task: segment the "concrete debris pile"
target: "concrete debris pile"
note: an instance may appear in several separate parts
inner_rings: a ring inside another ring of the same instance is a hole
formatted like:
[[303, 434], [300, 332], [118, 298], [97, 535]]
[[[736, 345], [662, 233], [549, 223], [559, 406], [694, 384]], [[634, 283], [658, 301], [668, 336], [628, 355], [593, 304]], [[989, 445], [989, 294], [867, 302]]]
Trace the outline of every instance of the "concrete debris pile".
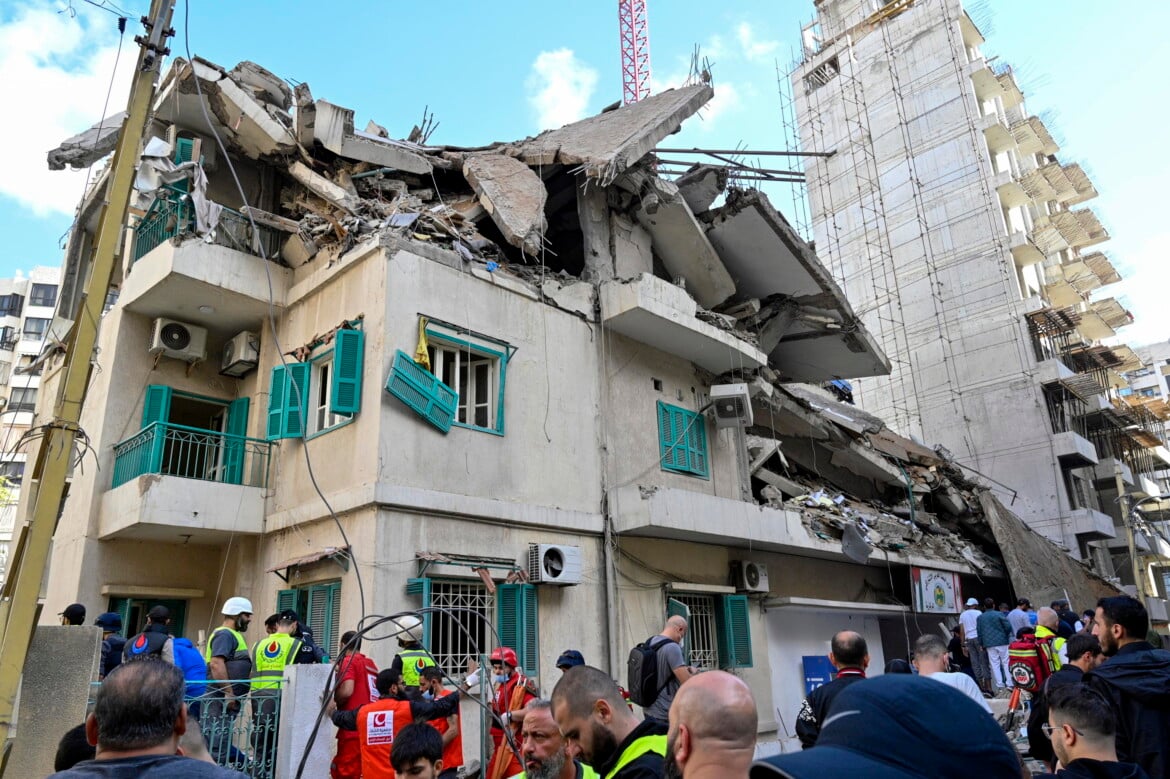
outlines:
[[765, 367], [752, 379], [756, 393], [753, 399], [755, 423], [748, 436], [753, 491], [761, 504], [798, 512], [811, 537], [841, 541], [846, 555], [863, 563], [874, 549], [968, 564], [975, 572], [1002, 575], [1003, 564], [978, 498], [984, 486], [968, 478], [944, 449], [933, 450], [889, 430], [877, 417], [836, 399], [832, 393], [812, 385], [774, 383], [775, 375]]
[[[385, 236], [450, 252], [457, 263], [515, 277], [558, 307], [563, 291], [582, 281], [596, 289], [588, 294], [573, 290], [570, 309], [606, 323], [595, 302], [606, 284], [666, 284], [678, 290], [660, 317], [721, 334], [720, 344], [736, 338], [754, 355], [733, 364], [772, 364], [789, 381], [886, 374], [891, 367], [813, 251], [761, 192], [729, 188], [726, 168], [699, 164], [673, 181], [659, 176], [655, 147], [715, 96], [711, 86], [699, 84], [673, 89], [522, 140], [471, 147], [428, 145], [428, 133], [415, 128], [400, 140], [373, 120], [358, 130], [354, 110], [314, 97], [308, 84], [290, 85], [255, 63], [243, 62], [231, 70], [198, 58], [176, 60], [160, 83], [149, 135], [172, 143], [176, 165], [188, 162], [208, 176], [208, 196], [223, 206], [224, 219], [247, 228], [254, 239], [230, 242], [293, 269], [312, 261], [335, 263], [357, 244]], [[87, 165], [114, 148], [113, 117], [49, 152], [50, 167]], [[186, 241], [193, 231], [156, 223], [134, 257], [143, 257], [161, 240]], [[161, 190], [144, 193], [143, 213], [182, 211], [149, 205], [176, 194]], [[716, 374], [727, 369], [714, 349], [707, 350], [714, 364], [693, 361]], [[223, 158], [225, 151], [248, 196], [244, 203]], [[576, 281], [545, 288], [548, 275]]]

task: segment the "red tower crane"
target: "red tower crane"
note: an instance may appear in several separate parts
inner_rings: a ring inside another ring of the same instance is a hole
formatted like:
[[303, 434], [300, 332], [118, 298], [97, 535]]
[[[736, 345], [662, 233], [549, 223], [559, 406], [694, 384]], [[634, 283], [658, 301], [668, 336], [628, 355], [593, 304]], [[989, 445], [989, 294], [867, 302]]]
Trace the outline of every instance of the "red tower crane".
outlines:
[[647, 0], [618, 0], [620, 45], [621, 51], [623, 86], [623, 103], [628, 105], [636, 102], [650, 95], [650, 63], [649, 34], [647, 16]]

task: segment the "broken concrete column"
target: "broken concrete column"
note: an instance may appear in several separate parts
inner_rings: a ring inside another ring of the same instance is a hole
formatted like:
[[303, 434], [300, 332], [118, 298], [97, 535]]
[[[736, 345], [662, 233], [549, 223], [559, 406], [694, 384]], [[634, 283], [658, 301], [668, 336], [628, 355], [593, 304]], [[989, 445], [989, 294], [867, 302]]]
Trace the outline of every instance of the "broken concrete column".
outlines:
[[476, 193], [482, 205], [510, 244], [535, 257], [539, 257], [543, 246], [543, 236], [547, 228], [544, 215], [547, 191], [539, 176], [526, 165], [514, 158], [494, 153], [470, 155], [464, 160], [463, 174]]
[[63, 141], [54, 149], [47, 153], [48, 166], [50, 170], [63, 170], [67, 165], [76, 168], [85, 168], [112, 152], [116, 145], [126, 115], [124, 111], [106, 118], [86, 130]]
[[611, 239], [613, 247], [614, 272], [617, 278], [636, 278], [644, 274], [653, 272], [653, 257], [651, 236], [641, 225], [618, 213], [611, 212]]
[[605, 189], [583, 174], [577, 174], [575, 183], [577, 214], [583, 236], [584, 270], [582, 276], [585, 280], [596, 283], [615, 278], [615, 272], [610, 221], [610, 210]]
[[314, 172], [298, 160], [289, 166], [289, 172], [294, 178], [311, 192], [331, 204], [351, 213], [356, 212], [359, 204], [359, 199], [347, 189]]
[[303, 147], [311, 150], [313, 146], [315, 128], [316, 108], [308, 83], [303, 82], [295, 87], [296, 112], [295, 116], [297, 141]]
[[717, 198], [726, 190], [728, 179], [728, 171], [726, 167], [701, 164], [693, 167], [674, 181], [681, 195], [694, 214], [698, 214], [709, 209]]

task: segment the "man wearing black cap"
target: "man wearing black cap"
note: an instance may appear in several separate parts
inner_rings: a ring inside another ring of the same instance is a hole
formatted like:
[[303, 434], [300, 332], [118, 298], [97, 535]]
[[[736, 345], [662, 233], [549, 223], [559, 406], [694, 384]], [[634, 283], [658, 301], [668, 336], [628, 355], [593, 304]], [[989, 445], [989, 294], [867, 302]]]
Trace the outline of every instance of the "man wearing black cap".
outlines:
[[292, 664], [310, 664], [323, 662], [326, 657], [326, 652], [315, 643], [312, 628], [301, 622], [297, 611], [290, 609], [286, 609], [278, 614], [278, 620], [290, 620], [295, 626], [291, 635], [300, 640], [300, 645]]
[[837, 697], [824, 722], [816, 745], [808, 750], [778, 755], [752, 764], [750, 779], [830, 779], [838, 777], [873, 779], [937, 779], [1018, 779], [1022, 774], [1018, 756], [999, 725], [974, 702], [951, 687], [927, 679], [905, 674], [881, 676], [846, 688]]
[[581, 652], [575, 649], [568, 649], [561, 653], [556, 662], [556, 667], [563, 672], [568, 670], [573, 667], [586, 665], [585, 660]]
[[174, 665], [173, 640], [169, 634], [170, 612], [165, 606], [157, 605], [148, 611], [147, 622], [142, 632], [126, 642], [123, 651], [123, 662], [152, 658], [160, 658]]
[[79, 603], [73, 603], [66, 607], [59, 615], [61, 617], [60, 624], [63, 626], [83, 626], [87, 612], [85, 606]]
[[122, 662], [124, 648], [127, 640], [120, 635], [122, 624], [121, 616], [115, 612], [106, 612], [96, 618], [94, 624], [102, 628], [103, 632], [103, 637], [99, 670], [99, 681], [103, 678]]

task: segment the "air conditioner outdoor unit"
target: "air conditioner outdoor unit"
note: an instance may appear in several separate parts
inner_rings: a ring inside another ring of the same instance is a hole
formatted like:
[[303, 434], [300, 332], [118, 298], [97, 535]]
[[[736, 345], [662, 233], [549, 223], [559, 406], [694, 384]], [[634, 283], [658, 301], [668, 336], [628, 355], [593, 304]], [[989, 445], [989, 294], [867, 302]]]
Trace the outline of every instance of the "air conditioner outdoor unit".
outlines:
[[255, 333], [245, 331], [239, 333], [224, 344], [220, 374], [238, 378], [245, 375], [257, 367], [259, 356], [259, 336]]
[[161, 352], [165, 356], [193, 363], [204, 360], [206, 356], [206, 340], [207, 332], [204, 328], [164, 318], [159, 318], [154, 321], [153, 332], [149, 351], [156, 354]]
[[737, 591], [746, 592], [765, 593], [769, 592], [769, 579], [766, 565], [748, 560], [740, 560], [731, 562], [731, 581]]
[[740, 427], [749, 427], [753, 422], [753, 415], [747, 383], [735, 383], [731, 384], [717, 385], [711, 387], [710, 395], [717, 428]]
[[534, 582], [562, 585], [574, 585], [581, 583], [582, 573], [581, 548], [576, 546], [545, 544], [531, 544], [529, 552], [529, 579]]

